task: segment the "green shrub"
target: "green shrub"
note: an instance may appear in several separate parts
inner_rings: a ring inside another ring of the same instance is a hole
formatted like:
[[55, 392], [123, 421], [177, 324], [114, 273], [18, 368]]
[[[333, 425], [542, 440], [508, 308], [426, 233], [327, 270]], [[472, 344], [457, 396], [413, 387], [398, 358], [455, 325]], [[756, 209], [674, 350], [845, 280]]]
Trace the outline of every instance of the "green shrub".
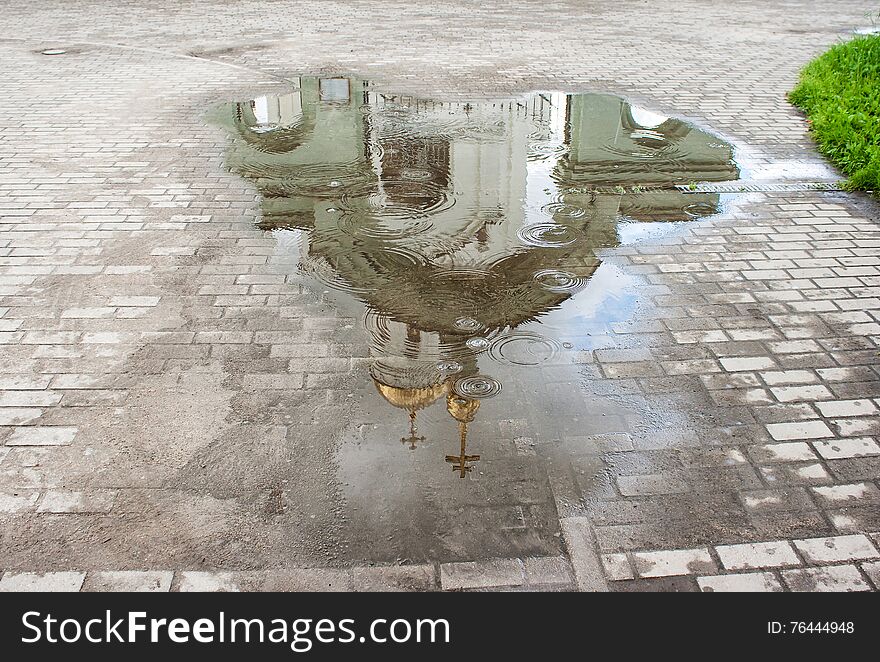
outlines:
[[838, 44], [803, 68], [798, 86], [789, 95], [790, 102], [803, 109], [809, 118], [812, 133], [822, 153], [849, 177], [847, 188], [854, 189], [880, 191], [880, 35], [859, 36], [849, 42]]

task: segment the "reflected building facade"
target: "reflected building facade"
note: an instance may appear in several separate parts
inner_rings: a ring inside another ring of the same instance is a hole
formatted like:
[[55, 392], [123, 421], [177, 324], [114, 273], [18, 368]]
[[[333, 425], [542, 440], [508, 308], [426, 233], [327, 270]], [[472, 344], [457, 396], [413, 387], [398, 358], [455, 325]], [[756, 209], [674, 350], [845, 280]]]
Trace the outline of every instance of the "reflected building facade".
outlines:
[[234, 138], [227, 161], [232, 171], [252, 180], [262, 194], [262, 229], [295, 234], [300, 246], [300, 270], [363, 303], [372, 362], [370, 372], [380, 396], [409, 417], [409, 434], [400, 439], [413, 449], [420, 440], [416, 421], [419, 410], [443, 405], [459, 430], [459, 452], [445, 458], [462, 478], [479, 457], [466, 451], [468, 427], [478, 413], [481, 399], [499, 392], [501, 385], [490, 376], [493, 361], [503, 361], [511, 340], [525, 338], [548, 355], [563, 349], [557, 339], [521, 333], [520, 327], [559, 307], [586, 286], [600, 264], [597, 251], [617, 245], [619, 223], [684, 221], [718, 211], [718, 195], [682, 193], [674, 185], [698, 181], [726, 181], [739, 178], [731, 145], [682, 121], [657, 115], [614, 96], [602, 94], [533, 94], [518, 101], [449, 104], [378, 93], [367, 82], [353, 78], [303, 78], [295, 92], [225, 106], [220, 119]]

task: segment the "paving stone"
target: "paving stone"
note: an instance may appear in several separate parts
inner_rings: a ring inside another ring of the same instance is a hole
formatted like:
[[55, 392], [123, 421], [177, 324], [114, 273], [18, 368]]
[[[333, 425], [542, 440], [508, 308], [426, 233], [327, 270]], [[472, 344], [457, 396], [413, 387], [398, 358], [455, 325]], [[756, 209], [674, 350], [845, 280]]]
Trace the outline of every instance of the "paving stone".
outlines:
[[829, 399], [835, 398], [833, 394], [827, 387], [820, 385], [810, 385], [808, 386], [797, 386], [772, 388], [771, 393], [781, 402], [810, 401]]
[[757, 462], [764, 463], [800, 461], [808, 461], [818, 459], [816, 455], [808, 443], [804, 442], [793, 442], [789, 443], [768, 444], [752, 447], [749, 452]]
[[35, 421], [41, 417], [43, 413], [43, 409], [33, 408], [17, 408], [13, 407], [7, 408], [0, 408], [0, 426], [13, 426], [24, 425]]
[[6, 445], [11, 446], [61, 446], [71, 444], [77, 434], [77, 429], [70, 427], [52, 427], [45, 426], [41, 427], [34, 427], [18, 428], [6, 439]]
[[792, 541], [795, 546], [809, 563], [814, 563], [848, 561], [877, 558], [880, 554], [866, 535], [850, 535]]
[[749, 371], [762, 370], [776, 367], [776, 363], [772, 358], [766, 357], [737, 357], [733, 358], [723, 358], [719, 360], [724, 369], [732, 372], [743, 371]]
[[268, 592], [304, 592], [308, 591], [333, 592], [349, 592], [354, 590], [354, 583], [352, 572], [347, 569], [325, 568], [296, 568], [294, 569], [270, 570], [262, 572], [238, 573], [241, 590]]
[[790, 543], [786, 541], [775, 542], [757, 543], [733, 545], [717, 546], [716, 551], [724, 567], [729, 570], [746, 570], [800, 565], [800, 561]]
[[862, 399], [860, 400], [853, 400], [822, 402], [816, 404], [817, 408], [822, 415], [828, 417], [862, 416], [876, 413], [878, 409], [871, 400]]
[[702, 592], [782, 592], [784, 588], [781, 583], [771, 572], [758, 572], [705, 577], [696, 578]]
[[112, 317], [116, 311], [116, 307], [92, 307], [90, 308], [69, 308], [61, 312], [61, 319], [99, 319]]
[[824, 458], [831, 460], [836, 459], [860, 457], [880, 455], [880, 447], [877, 442], [870, 438], [856, 438], [852, 439], [838, 439], [831, 441], [817, 441], [813, 443], [818, 453]]
[[354, 568], [353, 572], [354, 590], [371, 592], [406, 591], [425, 591], [435, 589], [435, 572], [433, 566], [423, 565], [414, 565], [410, 566], [378, 566]]
[[820, 421], [803, 421], [801, 422], [768, 424], [766, 427], [771, 436], [777, 441], [781, 441], [801, 439], [816, 439], [833, 436], [833, 434], [826, 424]]
[[59, 572], [38, 573], [6, 571], [0, 579], [0, 592], [77, 592], [81, 589], [86, 573], [65, 571]]
[[700, 378], [706, 388], [711, 390], [730, 389], [734, 389], [744, 387], [757, 387], [761, 385], [759, 378], [754, 373], [730, 373], [732, 374], [702, 375]]
[[578, 590], [587, 592], [606, 591], [607, 587], [597, 549], [596, 536], [589, 518], [583, 517], [567, 517], [559, 519], [567, 551], [575, 577]]
[[827, 517], [833, 526], [836, 533], [843, 534], [856, 534], [871, 528], [875, 528], [880, 525], [880, 512], [874, 504], [853, 506], [847, 506], [838, 510], [830, 510]]
[[179, 574], [179, 583], [178, 590], [182, 592], [240, 592], [235, 573], [228, 572], [184, 571]]
[[119, 296], [115, 297], [112, 297], [109, 302], [111, 306], [118, 307], [133, 307], [156, 306], [160, 302], [160, 297], [152, 296]]
[[782, 571], [782, 577], [792, 592], [854, 592], [871, 590], [870, 586], [854, 565], [833, 566]]
[[626, 554], [603, 554], [601, 558], [607, 578], [613, 581], [634, 579], [634, 574]]
[[47, 388], [50, 381], [51, 377], [40, 375], [4, 375], [0, 374], [0, 390], [43, 390]]
[[45, 391], [6, 391], [0, 393], [0, 408], [12, 407], [13, 408], [26, 408], [52, 406], [58, 404], [62, 398], [62, 394]]
[[766, 489], [742, 491], [739, 494], [747, 511], [755, 513], [764, 513], [777, 511], [810, 510], [814, 508], [812, 501], [803, 487], [792, 487], [783, 489]]
[[715, 565], [707, 549], [687, 549], [685, 550], [675, 550], [651, 552], [633, 552], [632, 557], [637, 574], [641, 577], [663, 577], [668, 576], [707, 573], [715, 572]]
[[18, 513], [32, 510], [35, 508], [40, 495], [39, 491], [28, 491], [20, 490], [15, 492], [0, 492], [0, 513]]
[[489, 588], [495, 588], [505, 586], [521, 586], [524, 581], [524, 573], [522, 562], [517, 559], [495, 559], [486, 561], [440, 564], [440, 577], [441, 587], [443, 591], [454, 590]]
[[864, 573], [867, 574], [875, 589], [880, 589], [880, 562], [873, 562], [869, 563], [864, 563], [860, 565]]
[[813, 493], [826, 504], [831, 507], [841, 507], [855, 505], [862, 503], [880, 502], [880, 491], [874, 484], [866, 482], [844, 484], [810, 488]]
[[650, 475], [618, 476], [617, 483], [620, 492], [625, 496], [645, 496], [688, 492], [692, 488], [677, 476], [665, 474]]
[[634, 592], [638, 593], [657, 592], [697, 592], [700, 590], [695, 577], [690, 576], [674, 576], [658, 578], [641, 579], [618, 581], [614, 582], [609, 586], [609, 590], [616, 592]]
[[550, 557], [527, 557], [522, 559], [525, 571], [526, 582], [530, 585], [551, 585], [570, 586], [574, 580], [573, 572], [567, 559], [563, 556], [554, 556]]
[[813, 384], [817, 382], [818, 378], [814, 372], [807, 370], [788, 370], [784, 371], [769, 371], [760, 373], [761, 378], [770, 386], [776, 386], [786, 384]]
[[42, 513], [108, 513], [111, 509], [117, 493], [111, 490], [66, 491], [60, 490], [49, 490], [42, 499], [38, 511]]
[[242, 385], [246, 389], [279, 389], [283, 390], [294, 389], [299, 389], [303, 387], [303, 374], [290, 374], [284, 373], [280, 374], [247, 375]]
[[88, 574], [82, 590], [89, 592], [168, 592], [171, 588], [173, 573], [169, 571], [100, 571]]
[[765, 482], [771, 485], [779, 484], [784, 485], [804, 485], [824, 484], [832, 481], [832, 477], [820, 462], [797, 462], [763, 466], [759, 469]]

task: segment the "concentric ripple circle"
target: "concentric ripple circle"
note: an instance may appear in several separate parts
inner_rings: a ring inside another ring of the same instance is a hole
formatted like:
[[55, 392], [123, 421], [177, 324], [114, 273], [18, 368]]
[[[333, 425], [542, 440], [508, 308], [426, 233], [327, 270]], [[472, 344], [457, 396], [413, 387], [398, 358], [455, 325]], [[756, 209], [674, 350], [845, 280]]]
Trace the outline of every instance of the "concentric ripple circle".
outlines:
[[533, 273], [533, 280], [546, 290], [553, 292], [576, 292], [587, 284], [587, 279], [578, 276], [564, 271], [552, 269], [546, 269]]
[[459, 373], [463, 368], [462, 364], [453, 360], [445, 360], [437, 363], [436, 366], [437, 370], [444, 375], [450, 375]]
[[490, 377], [479, 375], [474, 375], [456, 380], [453, 385], [453, 391], [457, 394], [465, 398], [474, 399], [488, 398], [496, 395], [501, 392], [502, 388], [501, 383]]
[[569, 245], [575, 242], [579, 238], [577, 233], [572, 229], [565, 226], [558, 225], [551, 223], [538, 223], [525, 226], [517, 232], [518, 237], [524, 244], [539, 247], [560, 247]]
[[472, 332], [481, 330], [484, 325], [477, 320], [469, 317], [462, 317], [457, 319], [453, 323], [454, 327], [459, 330]]
[[520, 366], [529, 366], [540, 365], [551, 361], [560, 352], [560, 346], [555, 340], [533, 333], [519, 332], [496, 339], [490, 346], [489, 354], [494, 360], [511, 365]]
[[553, 218], [557, 218], [574, 219], [583, 218], [587, 213], [583, 207], [561, 201], [554, 201], [543, 206], [542, 211], [547, 215]]
[[475, 337], [467, 340], [465, 344], [472, 350], [476, 351], [480, 351], [484, 350], [490, 346], [490, 342], [485, 338], [479, 337]]
[[391, 240], [413, 237], [430, 232], [434, 226], [432, 218], [455, 205], [456, 200], [450, 189], [425, 181], [399, 179], [384, 182], [382, 190], [378, 190], [371, 186], [359, 186], [344, 191], [340, 198], [339, 206], [342, 216], [338, 224], [341, 231], [352, 236]]
[[398, 170], [398, 175], [401, 180], [410, 181], [416, 181], [420, 182], [429, 181], [435, 176], [430, 170], [406, 167]]
[[527, 159], [530, 161], [537, 161], [554, 159], [558, 159], [569, 151], [568, 145], [560, 143], [533, 142], [528, 145]]

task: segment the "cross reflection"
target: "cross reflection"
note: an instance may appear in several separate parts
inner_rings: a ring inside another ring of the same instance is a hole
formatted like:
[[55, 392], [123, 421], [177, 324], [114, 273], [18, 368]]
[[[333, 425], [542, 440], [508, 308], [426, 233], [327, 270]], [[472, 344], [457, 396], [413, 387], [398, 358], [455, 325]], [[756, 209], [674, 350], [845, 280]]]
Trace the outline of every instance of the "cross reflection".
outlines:
[[410, 443], [409, 449], [414, 450], [417, 448], [416, 444], [425, 440], [425, 436], [417, 436], [416, 417], [415, 411], [411, 411], [409, 416], [410, 422], [410, 432], [408, 437], [402, 437], [400, 441], [404, 444]]
[[453, 471], [459, 472], [460, 477], [464, 478], [466, 474], [471, 472], [473, 467], [467, 463], [472, 462], [476, 462], [480, 460], [480, 455], [469, 455], [466, 453], [467, 433], [467, 422], [459, 421], [460, 447], [460, 451], [459, 455], [445, 455], [445, 461], [451, 463]]

